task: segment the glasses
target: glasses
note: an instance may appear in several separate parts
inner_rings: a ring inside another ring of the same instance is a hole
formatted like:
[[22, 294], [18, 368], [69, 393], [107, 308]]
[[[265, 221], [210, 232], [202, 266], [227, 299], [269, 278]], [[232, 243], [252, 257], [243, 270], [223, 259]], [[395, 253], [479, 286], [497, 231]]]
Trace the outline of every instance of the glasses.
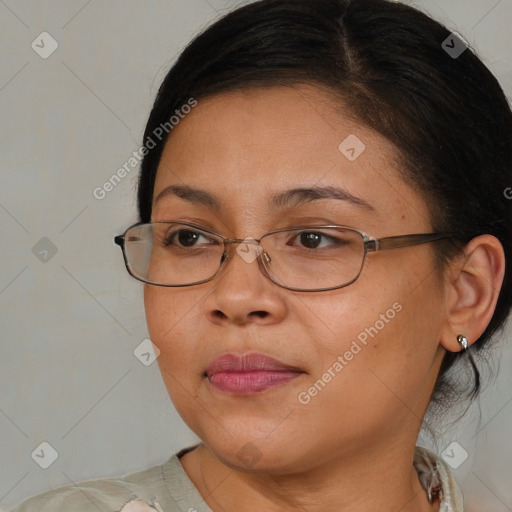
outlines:
[[257, 261], [261, 270], [272, 282], [286, 289], [298, 291], [325, 291], [341, 288], [354, 282], [361, 273], [367, 253], [411, 246], [454, 237], [455, 233], [432, 233], [395, 236], [376, 239], [357, 229], [340, 225], [305, 226], [278, 230], [267, 233], [258, 240], [250, 238], [243, 239], [225, 238], [217, 233], [190, 223], [174, 222], [136, 223], [114, 239], [115, 243], [121, 247], [126, 267], [130, 275], [142, 282], [157, 286], [180, 287], [202, 284], [215, 278], [222, 266], [232, 255], [232, 248], [237, 244], [236, 252], [248, 263]]

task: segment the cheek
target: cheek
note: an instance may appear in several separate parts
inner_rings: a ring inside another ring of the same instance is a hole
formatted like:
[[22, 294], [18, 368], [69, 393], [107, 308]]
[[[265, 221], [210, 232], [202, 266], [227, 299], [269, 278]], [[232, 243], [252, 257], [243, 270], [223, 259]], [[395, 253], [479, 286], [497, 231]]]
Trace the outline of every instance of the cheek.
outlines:
[[171, 328], [173, 323], [171, 317], [175, 317], [175, 307], [176, 305], [172, 299], [172, 295], [166, 295], [160, 290], [155, 287], [146, 285], [144, 291], [144, 300], [146, 321], [151, 340], [161, 351], [164, 347], [162, 342], [166, 332]]
[[357, 397], [354, 404], [359, 400], [367, 401], [369, 396], [388, 386], [390, 395], [394, 392], [410, 400], [416, 391], [430, 383], [434, 364], [436, 360], [443, 316], [443, 295], [439, 277], [433, 272], [431, 266], [416, 260], [414, 264], [404, 264], [400, 272], [390, 277], [383, 267], [377, 272], [363, 274], [358, 281], [349, 287], [327, 294], [303, 298], [304, 312], [301, 316], [303, 325], [313, 341], [309, 350], [313, 350], [321, 362], [316, 366], [313, 381], [318, 380], [332, 382], [328, 387], [340, 393], [351, 403], [353, 397]]
[[146, 286], [144, 293], [144, 299], [149, 337], [161, 352], [157, 360], [168, 394], [181, 417], [189, 424], [193, 420], [195, 399], [197, 392], [197, 386], [201, 376], [200, 352], [201, 348], [194, 333], [198, 326], [198, 315], [200, 311], [201, 296], [188, 289], [170, 289]]
[[198, 357], [194, 334], [199, 326], [199, 316], [201, 312], [201, 296], [191, 290], [183, 289], [170, 289], [146, 286], [144, 293], [144, 299], [147, 325], [151, 340], [160, 349], [159, 363], [169, 372], [174, 372], [187, 364], [187, 368], [192, 369], [188, 362]]
[[147, 325], [149, 330], [155, 337], [164, 341], [168, 338], [171, 339], [175, 330], [179, 327], [182, 328], [190, 323], [190, 318], [196, 316], [198, 307], [193, 307], [200, 301], [201, 296], [186, 288], [169, 288], [146, 285], [144, 291], [144, 301]]

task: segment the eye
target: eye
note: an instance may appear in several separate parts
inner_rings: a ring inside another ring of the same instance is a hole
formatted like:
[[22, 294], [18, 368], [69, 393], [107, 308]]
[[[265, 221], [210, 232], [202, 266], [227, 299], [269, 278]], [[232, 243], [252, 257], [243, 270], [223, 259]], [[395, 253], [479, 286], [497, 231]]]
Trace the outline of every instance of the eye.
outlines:
[[185, 248], [190, 247], [196, 247], [199, 245], [205, 245], [218, 244], [217, 241], [209, 237], [204, 233], [199, 231], [188, 229], [178, 229], [166, 234], [164, 238], [164, 245], [165, 247], [173, 245], [179, 247]]
[[302, 231], [292, 239], [292, 243], [290, 245], [300, 245], [307, 249], [316, 249], [333, 245], [339, 245], [344, 241], [339, 238], [335, 238], [324, 233], [317, 231]]

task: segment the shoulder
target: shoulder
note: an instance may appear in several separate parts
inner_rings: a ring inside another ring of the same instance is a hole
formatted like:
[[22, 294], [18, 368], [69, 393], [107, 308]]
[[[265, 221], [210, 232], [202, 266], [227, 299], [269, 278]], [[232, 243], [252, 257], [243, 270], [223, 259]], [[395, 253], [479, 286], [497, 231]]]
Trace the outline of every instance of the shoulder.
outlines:
[[417, 446], [415, 451], [414, 460], [414, 465], [417, 471], [421, 483], [428, 495], [440, 498], [440, 512], [463, 512], [463, 495], [453, 476], [449, 467], [443, 459], [425, 448]]
[[91, 480], [71, 484], [28, 498], [10, 512], [129, 512], [163, 512], [159, 501], [160, 495], [165, 499], [166, 488], [162, 475], [163, 467], [172, 462], [173, 457], [166, 463], [149, 469], [119, 477]]

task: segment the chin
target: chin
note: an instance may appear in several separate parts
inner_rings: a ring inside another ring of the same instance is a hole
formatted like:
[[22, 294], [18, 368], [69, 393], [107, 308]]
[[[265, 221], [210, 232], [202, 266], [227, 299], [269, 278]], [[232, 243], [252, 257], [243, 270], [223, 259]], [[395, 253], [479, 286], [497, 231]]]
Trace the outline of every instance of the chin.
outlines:
[[[207, 436], [203, 442], [222, 463], [234, 470], [255, 473], [285, 474], [299, 472], [308, 465], [308, 454], [303, 452], [304, 446], [295, 441], [296, 437], [285, 435], [286, 439], [282, 436], [270, 438], [247, 435], [233, 436], [225, 436], [220, 439], [218, 435]], [[313, 464], [316, 455], [309, 462]]]

